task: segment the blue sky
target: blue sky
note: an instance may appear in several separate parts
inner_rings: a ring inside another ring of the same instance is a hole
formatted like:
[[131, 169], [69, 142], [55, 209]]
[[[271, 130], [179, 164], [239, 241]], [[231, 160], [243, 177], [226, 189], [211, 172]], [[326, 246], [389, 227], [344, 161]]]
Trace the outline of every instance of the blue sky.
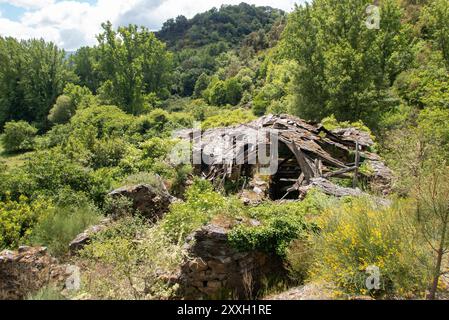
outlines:
[[213, 7], [218, 7], [223, 4], [237, 4], [243, 1], [254, 5], [267, 5], [289, 11], [294, 8], [294, 3], [304, 2], [302, 0], [0, 0], [0, 35], [16, 37], [20, 39], [41, 38], [51, 41], [68, 50], [75, 50], [81, 46], [96, 44], [95, 35], [99, 33], [101, 22], [109, 20], [115, 25], [125, 25], [131, 23], [144, 25], [153, 30], [159, 29], [165, 20], [182, 14], [190, 18], [197, 13], [205, 11]]

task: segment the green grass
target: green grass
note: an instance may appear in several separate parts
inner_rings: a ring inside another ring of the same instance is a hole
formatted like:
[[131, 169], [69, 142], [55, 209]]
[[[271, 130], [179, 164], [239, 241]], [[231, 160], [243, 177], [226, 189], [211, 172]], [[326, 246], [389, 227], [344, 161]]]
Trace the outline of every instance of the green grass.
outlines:
[[43, 301], [51, 301], [64, 300], [68, 300], [59, 292], [61, 291], [51, 286], [49, 287], [45, 287], [34, 293], [27, 296], [26, 300]]
[[26, 160], [34, 152], [16, 153], [7, 153], [3, 146], [2, 137], [0, 134], [0, 162], [2, 162], [7, 165], [7, 169], [11, 169], [17, 167], [18, 167], [24, 164]]

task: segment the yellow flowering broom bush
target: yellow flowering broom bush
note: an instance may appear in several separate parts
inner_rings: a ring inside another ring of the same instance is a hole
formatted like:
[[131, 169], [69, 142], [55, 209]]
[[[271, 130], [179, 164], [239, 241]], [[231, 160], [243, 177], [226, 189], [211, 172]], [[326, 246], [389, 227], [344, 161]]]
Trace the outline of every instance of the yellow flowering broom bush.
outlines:
[[4, 201], [0, 201], [0, 251], [5, 248], [15, 248], [22, 244], [27, 242], [27, 238], [31, 235], [32, 229], [42, 215], [52, 207], [48, 202], [39, 199], [32, 202], [26, 197], [22, 196], [16, 201], [12, 200], [8, 193]]
[[370, 295], [376, 297], [392, 297], [396, 295], [406, 296], [425, 291], [426, 280], [428, 276], [425, 272], [425, 268], [419, 266], [420, 262], [428, 259], [427, 254], [423, 247], [417, 245], [413, 225], [408, 223], [413, 220], [406, 212], [412, 212], [398, 208], [406, 208], [409, 204], [402, 200], [400, 205], [384, 206], [375, 204], [373, 200], [365, 199], [350, 199], [337, 207], [326, 209], [318, 220], [321, 231], [315, 240], [315, 253], [316, 261], [312, 267], [311, 274], [313, 278], [333, 282], [344, 294], [355, 295]]

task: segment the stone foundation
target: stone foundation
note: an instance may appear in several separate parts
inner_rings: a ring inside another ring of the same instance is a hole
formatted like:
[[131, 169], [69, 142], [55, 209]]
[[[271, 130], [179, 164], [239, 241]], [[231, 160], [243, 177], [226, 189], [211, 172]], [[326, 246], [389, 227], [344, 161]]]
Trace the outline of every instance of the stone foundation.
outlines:
[[227, 239], [228, 230], [216, 225], [208, 225], [196, 232], [191, 238], [193, 242], [188, 248], [188, 252], [191, 259], [183, 264], [181, 270], [181, 275], [179, 279], [181, 294], [185, 299], [225, 299], [229, 298], [250, 299], [255, 297], [262, 286], [263, 279], [280, 276], [286, 272], [279, 257], [270, 255], [260, 252], [240, 252], [231, 247]]

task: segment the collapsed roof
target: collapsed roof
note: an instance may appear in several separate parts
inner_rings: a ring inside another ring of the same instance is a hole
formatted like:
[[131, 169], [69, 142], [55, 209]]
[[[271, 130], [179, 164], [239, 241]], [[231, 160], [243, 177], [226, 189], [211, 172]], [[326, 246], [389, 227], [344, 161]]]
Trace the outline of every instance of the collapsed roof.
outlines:
[[[355, 194], [361, 191], [355, 187], [361, 183], [367, 183], [377, 191], [385, 194], [390, 191], [391, 173], [379, 156], [371, 151], [375, 143], [369, 133], [353, 128], [329, 130], [320, 124], [315, 124], [290, 115], [267, 115], [247, 124], [224, 128], [209, 129], [196, 136], [193, 130], [179, 132], [178, 136], [192, 141], [194, 150], [202, 155], [201, 161], [193, 164], [197, 173], [219, 186], [230, 180], [236, 182], [242, 178], [255, 180], [263, 169], [275, 162], [275, 171], [269, 173], [266, 191], [261, 188], [262, 182], [245, 184], [256, 187], [263, 192], [268, 192], [273, 199], [295, 198], [300, 197], [312, 186], [319, 188], [326, 193], [338, 196]], [[277, 148], [276, 157], [271, 154], [268, 163], [262, 155]], [[353, 188], [344, 188], [338, 179], [345, 179], [346, 183], [352, 180]]]

